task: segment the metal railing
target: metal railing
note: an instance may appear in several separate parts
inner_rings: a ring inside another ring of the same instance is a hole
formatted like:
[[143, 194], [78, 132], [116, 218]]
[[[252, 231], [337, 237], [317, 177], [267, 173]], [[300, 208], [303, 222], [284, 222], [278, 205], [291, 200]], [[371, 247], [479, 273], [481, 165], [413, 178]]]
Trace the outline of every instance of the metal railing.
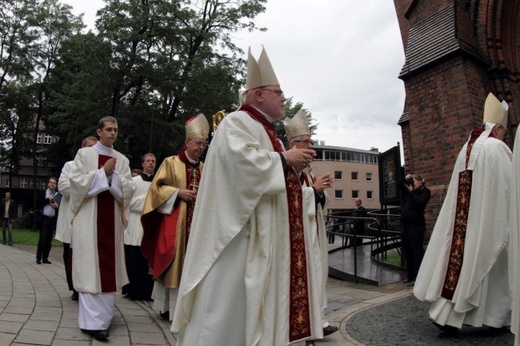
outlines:
[[[370, 249], [371, 257], [378, 262], [383, 262], [387, 257], [387, 251], [391, 249], [396, 249], [401, 256], [400, 240], [400, 214], [391, 213], [391, 210], [384, 211], [380, 210], [371, 211], [367, 210], [367, 216], [363, 217], [352, 216], [357, 211], [355, 211], [330, 213], [325, 216], [328, 219], [335, 219], [335, 223], [327, 223], [327, 235], [339, 236], [341, 239], [341, 245], [329, 252], [339, 251], [346, 248], [357, 246], [359, 238], [364, 239], [361, 246], [370, 245]], [[365, 223], [364, 234], [357, 234], [357, 227], [350, 228], [351, 225], [362, 220]], [[357, 283], [358, 275], [357, 270], [358, 266], [357, 251], [354, 251], [354, 276]], [[403, 262], [401, 259], [401, 267]]]

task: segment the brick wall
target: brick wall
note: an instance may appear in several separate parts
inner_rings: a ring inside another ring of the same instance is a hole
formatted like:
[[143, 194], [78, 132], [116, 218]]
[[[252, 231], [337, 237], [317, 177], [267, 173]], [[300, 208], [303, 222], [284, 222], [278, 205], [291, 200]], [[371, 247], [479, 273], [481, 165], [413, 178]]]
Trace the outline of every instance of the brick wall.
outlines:
[[[494, 34], [498, 38], [515, 37], [516, 21], [520, 22], [520, 11], [515, 12], [505, 7], [501, 9], [506, 15], [497, 14], [492, 0], [482, 1], [474, 0], [468, 8], [466, 1], [458, 0], [453, 1], [443, 0], [434, 1], [424, 0], [394, 0], [405, 52], [409, 41], [409, 29], [448, 6], [453, 6], [456, 19], [454, 39], [457, 39], [462, 49], [430, 63], [419, 70], [401, 77], [405, 83], [406, 94], [405, 121], [401, 122], [406, 171], [419, 174], [426, 180], [426, 185], [432, 190], [432, 197], [426, 211], [428, 240], [443, 201], [451, 176], [454, 163], [459, 152], [473, 127], [481, 125], [483, 104], [489, 91], [493, 92], [501, 99], [506, 99], [510, 104], [510, 109], [515, 110], [514, 105], [519, 101], [520, 89], [518, 66], [520, 66], [518, 47], [506, 57], [499, 40], [491, 40]], [[512, 147], [511, 135], [506, 142]], [[514, 23], [504, 23], [504, 18]], [[496, 70], [492, 70], [492, 66], [497, 66]], [[487, 11], [494, 12], [488, 16]], [[501, 65], [509, 67], [501, 69]]]

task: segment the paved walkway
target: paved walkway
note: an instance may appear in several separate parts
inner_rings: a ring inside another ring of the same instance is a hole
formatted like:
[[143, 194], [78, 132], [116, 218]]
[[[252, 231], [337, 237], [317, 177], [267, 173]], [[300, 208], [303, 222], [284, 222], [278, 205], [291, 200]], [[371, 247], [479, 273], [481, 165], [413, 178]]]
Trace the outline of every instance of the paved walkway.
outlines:
[[[35, 247], [14, 245], [13, 246], [0, 245], [0, 345], [62, 345], [66, 346], [97, 345], [102, 343], [82, 333], [77, 326], [78, 304], [70, 299], [61, 257], [62, 248], [53, 248], [49, 259], [54, 263], [37, 265], [35, 261]], [[340, 331], [319, 342], [315, 345], [358, 345], [360, 344], [346, 333], [346, 321], [357, 312], [369, 307], [409, 295], [410, 291], [406, 286], [399, 284], [382, 288], [336, 280], [331, 278], [328, 283], [329, 307], [327, 312], [330, 323], [340, 327]], [[160, 319], [151, 308], [150, 303], [130, 301], [117, 294], [116, 299], [116, 311], [110, 330], [109, 345], [176, 345], [175, 337], [169, 330], [170, 324]]]
[[[61, 260], [61, 248], [53, 248], [50, 259], [53, 263], [37, 265], [35, 261], [35, 248], [26, 246], [10, 246], [0, 245], [0, 345], [62, 345], [71, 346], [104, 344], [79, 331], [77, 324], [78, 305], [70, 297]], [[364, 284], [358, 284], [329, 278], [327, 286], [329, 306], [326, 312], [331, 324], [340, 327], [340, 331], [329, 336], [324, 340], [315, 342], [315, 346], [376, 345], [415, 345], [419, 339], [420, 344], [441, 345], [443, 340], [436, 330], [422, 330], [414, 331], [413, 325], [416, 320], [428, 325], [427, 317], [419, 302], [411, 297], [411, 289], [400, 283], [377, 287]], [[150, 303], [130, 301], [117, 294], [116, 299], [116, 307], [115, 316], [110, 329], [108, 344], [125, 346], [152, 345], [176, 345], [175, 336], [169, 330], [170, 324], [160, 319], [151, 308]], [[505, 334], [495, 337], [485, 337], [485, 344], [509, 344], [512, 339], [512, 334]], [[399, 333], [399, 329], [407, 324], [408, 334]], [[458, 344], [471, 344], [463, 338]]]

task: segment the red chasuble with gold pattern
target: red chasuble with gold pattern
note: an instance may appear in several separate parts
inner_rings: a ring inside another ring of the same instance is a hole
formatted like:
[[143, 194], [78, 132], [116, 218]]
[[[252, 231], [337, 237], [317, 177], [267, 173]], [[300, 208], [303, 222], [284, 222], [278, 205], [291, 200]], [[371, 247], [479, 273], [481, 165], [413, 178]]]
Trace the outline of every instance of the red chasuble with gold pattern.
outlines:
[[[289, 233], [291, 248], [290, 280], [289, 313], [289, 340], [290, 342], [302, 339], [311, 336], [310, 312], [309, 303], [309, 286], [307, 274], [307, 261], [305, 247], [303, 220], [302, 192], [300, 182], [294, 170], [290, 169], [286, 177], [286, 190], [288, 202], [289, 218]], [[247, 112], [253, 118], [261, 123], [266, 131], [269, 137], [273, 147], [276, 152], [282, 152], [283, 148], [276, 135], [274, 124], [269, 123], [263, 115], [258, 110], [247, 104], [242, 106], [240, 110]]]
[[[116, 261], [115, 248], [115, 223], [114, 198], [109, 191], [105, 191], [97, 195], [97, 242], [99, 262], [104, 264], [99, 267], [101, 282], [101, 288], [102, 292], [113, 292], [117, 291], [116, 278], [116, 270], [115, 265]], [[111, 156], [99, 155], [98, 164], [98, 168], [102, 168]]]

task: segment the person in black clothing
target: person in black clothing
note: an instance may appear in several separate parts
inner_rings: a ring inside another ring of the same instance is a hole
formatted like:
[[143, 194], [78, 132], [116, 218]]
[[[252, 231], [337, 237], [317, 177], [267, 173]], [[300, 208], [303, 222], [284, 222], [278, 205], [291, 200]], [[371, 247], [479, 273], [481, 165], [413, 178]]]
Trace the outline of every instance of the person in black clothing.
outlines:
[[[360, 236], [364, 235], [365, 227], [365, 220], [355, 220], [355, 222], [349, 225], [351, 235], [352, 234], [356, 234], [356, 236]], [[353, 217], [365, 217], [367, 212], [365, 208], [362, 205], [362, 200], [358, 197], [355, 202], [357, 208], [355, 212], [351, 213]], [[362, 245], [363, 241], [363, 237], [356, 237], [356, 239], [354, 242], [354, 238], [349, 238], [349, 244], [356, 247]]]
[[[16, 214], [16, 205], [15, 201], [11, 197], [11, 193], [6, 191], [5, 196], [0, 202], [0, 215], [2, 219], [2, 226], [3, 244], [9, 243], [8, 245], [12, 246], [12, 227]], [[8, 232], [6, 239], [6, 228]]]
[[401, 234], [402, 250], [406, 261], [407, 273], [407, 280], [405, 281], [409, 286], [413, 286], [424, 255], [424, 249], [423, 245], [425, 230], [426, 229], [425, 222], [424, 211], [431, 195], [431, 191], [426, 187], [424, 181], [420, 175], [414, 174], [415, 175], [407, 174], [404, 179], [399, 184], [403, 192], [403, 202], [401, 214]]
[[332, 228], [328, 235], [328, 243], [330, 244], [334, 244], [335, 242], [335, 233], [338, 233], [339, 231], [339, 225], [337, 224], [338, 220], [336, 219], [331, 219], [330, 223], [332, 224]]
[[45, 192], [45, 197], [42, 210], [42, 224], [40, 228], [39, 239], [37, 249], [36, 260], [37, 264], [45, 263], [47, 264], [51, 264], [48, 258], [52, 246], [51, 243], [56, 229], [58, 208], [61, 200], [61, 195], [56, 191], [57, 183], [57, 177], [50, 177], [48, 181], [48, 187]]

